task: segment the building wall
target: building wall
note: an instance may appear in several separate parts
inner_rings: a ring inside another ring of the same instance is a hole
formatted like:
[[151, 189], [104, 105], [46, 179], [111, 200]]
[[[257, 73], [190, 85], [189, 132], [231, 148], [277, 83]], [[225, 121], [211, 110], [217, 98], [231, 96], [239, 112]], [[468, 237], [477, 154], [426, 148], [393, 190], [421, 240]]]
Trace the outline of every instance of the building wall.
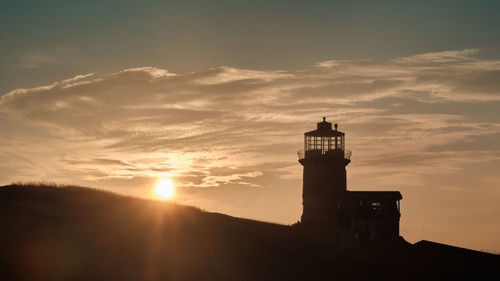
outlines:
[[368, 222], [371, 229], [370, 238], [376, 240], [393, 239], [399, 237], [399, 229], [400, 213], [397, 207], [397, 201], [393, 194], [381, 195], [376, 192], [363, 192], [362, 196], [353, 192], [346, 192], [343, 203], [342, 205], [349, 217], [350, 224], [347, 228], [348, 231], [356, 232], [358, 229], [357, 221], [361, 219], [358, 216], [359, 211], [362, 207], [360, 205], [360, 201], [363, 200], [363, 204], [365, 209], [369, 210], [369, 218]]

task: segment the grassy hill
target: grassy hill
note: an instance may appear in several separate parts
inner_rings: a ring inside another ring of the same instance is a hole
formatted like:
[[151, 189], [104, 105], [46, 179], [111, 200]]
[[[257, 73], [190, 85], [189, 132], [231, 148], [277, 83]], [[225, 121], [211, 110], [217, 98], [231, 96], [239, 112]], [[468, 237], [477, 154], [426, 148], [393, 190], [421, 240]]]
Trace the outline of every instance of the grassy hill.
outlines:
[[205, 212], [196, 208], [169, 203], [123, 196], [108, 192], [82, 187], [61, 187], [41, 185], [9, 185], [0, 188], [0, 280], [403, 280], [476, 278], [492, 272], [500, 263], [498, 256], [423, 241], [411, 246], [403, 240], [392, 243], [381, 243], [340, 255], [330, 234], [301, 228], [267, 223], [232, 217], [222, 214]]

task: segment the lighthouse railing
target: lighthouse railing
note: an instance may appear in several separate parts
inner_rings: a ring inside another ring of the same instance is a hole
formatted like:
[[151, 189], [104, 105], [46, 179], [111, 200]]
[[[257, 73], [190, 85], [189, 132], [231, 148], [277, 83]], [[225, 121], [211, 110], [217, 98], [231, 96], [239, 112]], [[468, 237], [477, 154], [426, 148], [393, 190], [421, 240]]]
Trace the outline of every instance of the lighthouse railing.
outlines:
[[[342, 157], [345, 159], [350, 160], [352, 153], [349, 149], [344, 151], [340, 150], [332, 150], [324, 151], [324, 153], [320, 150], [312, 150], [304, 151], [304, 149], [301, 149], [297, 151], [297, 153], [299, 160], [301, 160], [307, 158], [337, 158], [337, 159]], [[338, 154], [340, 153], [338, 152], [344, 152], [342, 153]]]

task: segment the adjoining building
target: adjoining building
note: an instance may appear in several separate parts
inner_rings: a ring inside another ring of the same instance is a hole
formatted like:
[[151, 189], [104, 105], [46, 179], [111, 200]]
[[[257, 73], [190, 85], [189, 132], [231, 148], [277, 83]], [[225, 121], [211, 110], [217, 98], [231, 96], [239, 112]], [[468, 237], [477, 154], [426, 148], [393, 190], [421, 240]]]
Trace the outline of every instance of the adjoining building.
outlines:
[[316, 124], [318, 129], [304, 133], [304, 149], [298, 152], [299, 161], [303, 166], [303, 213], [301, 219], [301, 223], [306, 226], [339, 232], [350, 232], [359, 239], [371, 240], [394, 239], [399, 237], [400, 203], [402, 197], [399, 191], [348, 191], [346, 183], [346, 166], [350, 163], [351, 152], [345, 149], [345, 133], [338, 131], [337, 123], [332, 130], [332, 124], [323, 117], [323, 121]]

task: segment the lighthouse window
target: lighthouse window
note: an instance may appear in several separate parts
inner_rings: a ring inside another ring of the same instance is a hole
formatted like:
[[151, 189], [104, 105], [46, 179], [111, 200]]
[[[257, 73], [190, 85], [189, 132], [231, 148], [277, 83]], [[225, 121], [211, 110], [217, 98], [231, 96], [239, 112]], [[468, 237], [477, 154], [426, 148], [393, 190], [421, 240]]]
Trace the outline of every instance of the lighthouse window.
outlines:
[[330, 136], [326, 136], [304, 135], [304, 150], [307, 151], [316, 150], [318, 154], [325, 155], [334, 155], [328, 152], [332, 151], [332, 153], [338, 153], [333, 151], [340, 151], [338, 150], [344, 151], [344, 147], [345, 143], [344, 141], [344, 137], [340, 135]]
[[372, 205], [372, 207], [374, 211], [378, 211], [381, 210], [381, 209], [382, 206], [380, 202], [373, 202]]
[[321, 146], [322, 154], [325, 154], [328, 149], [328, 139], [330, 138], [326, 137], [321, 137]]

